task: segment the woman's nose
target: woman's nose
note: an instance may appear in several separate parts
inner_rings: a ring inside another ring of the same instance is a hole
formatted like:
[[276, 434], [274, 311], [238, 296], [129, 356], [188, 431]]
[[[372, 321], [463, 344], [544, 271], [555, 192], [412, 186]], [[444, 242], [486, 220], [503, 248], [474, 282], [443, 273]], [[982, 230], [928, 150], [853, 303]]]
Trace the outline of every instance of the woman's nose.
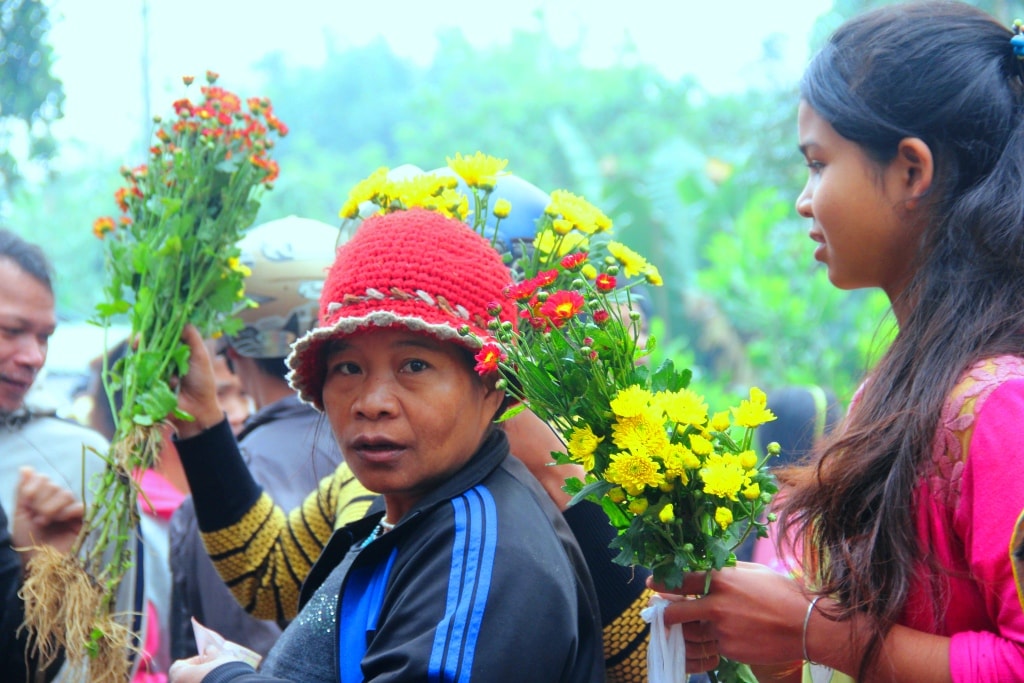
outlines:
[[398, 405], [395, 390], [394, 382], [390, 379], [371, 376], [367, 378], [354, 402], [353, 407], [359, 414], [372, 419], [396, 414]]
[[812, 194], [810, 181], [808, 182], [798, 196], [796, 202], [796, 211], [801, 217], [808, 218], [813, 218], [812, 205]]

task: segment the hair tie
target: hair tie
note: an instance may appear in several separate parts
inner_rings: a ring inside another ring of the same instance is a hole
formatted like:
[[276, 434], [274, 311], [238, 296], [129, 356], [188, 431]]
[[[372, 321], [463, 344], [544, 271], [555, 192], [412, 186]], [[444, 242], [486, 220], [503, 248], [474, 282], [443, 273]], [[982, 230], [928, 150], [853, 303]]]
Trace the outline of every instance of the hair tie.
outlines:
[[1016, 19], [1013, 23], [1011, 29], [1014, 34], [1011, 38], [1010, 42], [1014, 55], [1020, 60], [1024, 60], [1024, 33], [1022, 33], [1022, 26], [1024, 26], [1024, 20]]

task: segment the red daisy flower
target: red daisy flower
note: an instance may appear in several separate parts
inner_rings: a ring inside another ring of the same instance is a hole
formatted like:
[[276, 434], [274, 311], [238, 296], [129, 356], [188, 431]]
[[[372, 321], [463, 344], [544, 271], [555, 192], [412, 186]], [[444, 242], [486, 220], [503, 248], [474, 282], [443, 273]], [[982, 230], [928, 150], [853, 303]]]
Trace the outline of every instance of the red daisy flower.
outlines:
[[560, 327], [582, 310], [585, 302], [583, 297], [578, 292], [561, 290], [552, 294], [541, 307], [540, 312], [546, 318], [556, 327]]
[[507, 356], [500, 346], [492, 342], [487, 342], [475, 356], [477, 363], [475, 367], [476, 372], [481, 375], [485, 375], [498, 369], [498, 364], [503, 361], [507, 360]]

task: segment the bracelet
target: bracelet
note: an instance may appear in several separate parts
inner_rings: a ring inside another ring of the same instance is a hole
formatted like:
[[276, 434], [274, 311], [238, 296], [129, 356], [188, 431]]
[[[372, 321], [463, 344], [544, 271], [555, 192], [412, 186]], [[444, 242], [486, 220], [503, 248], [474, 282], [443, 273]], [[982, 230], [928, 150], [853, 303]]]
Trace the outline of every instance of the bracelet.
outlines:
[[811, 616], [816, 604], [822, 596], [818, 595], [811, 600], [808, 607], [803, 624], [802, 637], [803, 658], [808, 663], [814, 663], [809, 656], [807, 646], [807, 635], [808, 627]]

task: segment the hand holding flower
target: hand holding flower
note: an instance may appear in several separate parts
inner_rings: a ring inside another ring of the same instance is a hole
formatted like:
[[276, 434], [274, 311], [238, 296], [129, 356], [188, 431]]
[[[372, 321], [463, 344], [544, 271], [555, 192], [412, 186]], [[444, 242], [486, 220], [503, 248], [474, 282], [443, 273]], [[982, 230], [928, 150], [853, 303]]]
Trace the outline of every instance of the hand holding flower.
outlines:
[[185, 327], [182, 336], [182, 340], [190, 350], [187, 372], [176, 379], [179, 414], [183, 413], [189, 415], [191, 419], [173, 415], [169, 417], [171, 424], [175, 426], [178, 436], [184, 438], [194, 436], [224, 419], [224, 414], [217, 400], [215, 371], [207, 349], [197, 328], [190, 324]]

